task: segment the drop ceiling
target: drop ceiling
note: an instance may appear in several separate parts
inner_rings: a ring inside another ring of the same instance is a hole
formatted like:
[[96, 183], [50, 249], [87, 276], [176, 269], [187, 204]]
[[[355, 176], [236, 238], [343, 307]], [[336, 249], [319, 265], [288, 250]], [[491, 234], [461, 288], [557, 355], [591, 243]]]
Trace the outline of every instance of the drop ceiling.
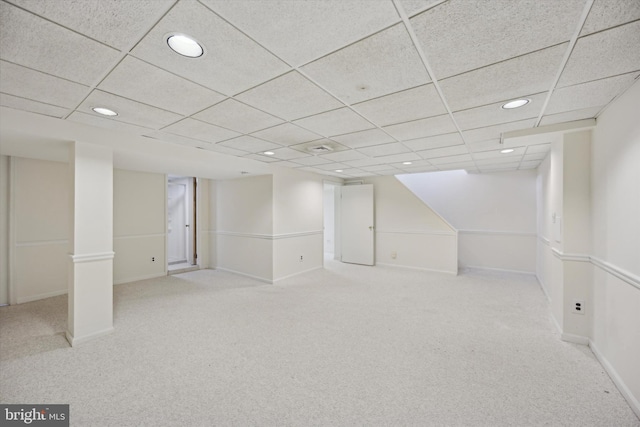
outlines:
[[[502, 133], [598, 117], [608, 104], [638, 80], [640, 69], [640, 0], [310, 0], [304, 1], [282, 0], [138, 0], [134, 1], [72, 0], [60, 1], [0, 0], [0, 106], [69, 121], [139, 135], [192, 150], [202, 149], [264, 163], [346, 178], [458, 169], [483, 172], [536, 168], [551, 147], [543, 138], [528, 144], [512, 143], [513, 153], [500, 153], [510, 142], [501, 143]], [[186, 33], [204, 45], [205, 56], [188, 59], [171, 51], [164, 40], [170, 32]], [[531, 103], [511, 111], [500, 108], [506, 101], [526, 97]], [[105, 106], [119, 112], [115, 118], [101, 117], [91, 110], [96, 106]]]

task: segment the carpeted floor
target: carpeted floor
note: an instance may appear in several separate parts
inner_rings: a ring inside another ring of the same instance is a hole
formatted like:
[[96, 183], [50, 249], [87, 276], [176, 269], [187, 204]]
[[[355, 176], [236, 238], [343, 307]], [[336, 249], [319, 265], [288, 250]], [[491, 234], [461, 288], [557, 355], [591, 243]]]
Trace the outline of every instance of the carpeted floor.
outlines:
[[637, 418], [587, 347], [561, 342], [550, 320], [548, 304], [534, 276], [470, 270], [455, 276], [384, 267], [367, 267], [328, 262], [326, 268], [270, 285], [220, 271], [204, 270], [114, 287], [114, 333], [80, 347], [70, 349], [64, 337], [67, 312], [65, 296], [0, 309], [0, 400], [4, 403], [70, 403], [72, 426], [390, 426], [516, 426], [537, 425], [594, 426], [640, 426]]

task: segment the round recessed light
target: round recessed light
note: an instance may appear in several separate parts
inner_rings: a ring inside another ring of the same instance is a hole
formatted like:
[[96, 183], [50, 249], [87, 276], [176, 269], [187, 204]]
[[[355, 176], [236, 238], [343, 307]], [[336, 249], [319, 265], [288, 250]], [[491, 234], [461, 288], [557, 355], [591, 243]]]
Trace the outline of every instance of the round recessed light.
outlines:
[[410, 165], [413, 163], [409, 161], [405, 161], [407, 162], [403, 162], [403, 165]]
[[93, 107], [92, 110], [97, 113], [106, 116], [116, 116], [119, 114], [118, 113], [112, 110], [105, 107]]
[[172, 50], [181, 55], [191, 58], [197, 58], [203, 56], [204, 52], [204, 48], [201, 44], [191, 37], [183, 34], [173, 33], [165, 36], [167, 44]]
[[504, 109], [512, 109], [521, 107], [529, 103], [531, 101], [528, 99], [518, 99], [506, 103], [501, 107]]
[[340, 173], [344, 171], [342, 169], [338, 169], [334, 171]]
[[500, 151], [502, 154], [506, 154], [514, 152], [514, 149], [504, 149]]
[[266, 151], [262, 154], [269, 156], [273, 156], [275, 153], [272, 151]]

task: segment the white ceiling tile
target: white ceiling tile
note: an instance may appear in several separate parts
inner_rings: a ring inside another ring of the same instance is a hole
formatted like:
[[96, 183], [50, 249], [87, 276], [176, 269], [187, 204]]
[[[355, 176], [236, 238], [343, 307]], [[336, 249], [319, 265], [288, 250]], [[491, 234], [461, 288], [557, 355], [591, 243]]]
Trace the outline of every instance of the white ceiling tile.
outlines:
[[11, 62], [87, 85], [96, 84], [98, 80], [109, 67], [114, 65], [120, 53], [116, 50], [6, 3], [0, 1], [0, 58]]
[[293, 124], [289, 123], [285, 123], [253, 133], [251, 135], [286, 146], [302, 143], [319, 139], [321, 136]]
[[603, 106], [599, 106], [595, 107], [582, 109], [555, 114], [548, 115], [544, 115], [540, 121], [540, 125], [543, 126], [554, 124], [593, 118], [602, 110]]
[[291, 168], [298, 168], [301, 166], [300, 165], [291, 161], [283, 160], [278, 160], [275, 162], [271, 163], [272, 165], [277, 166]]
[[332, 163], [331, 159], [326, 159], [320, 156], [308, 156], [310, 157], [306, 157], [298, 158], [294, 159], [295, 162], [301, 165], [308, 166], [313, 166], [323, 164]]
[[595, 0], [580, 34], [582, 36], [595, 32], [636, 20], [640, 19], [640, 3], [636, 0]]
[[506, 154], [500, 152], [503, 148], [496, 150], [490, 150], [479, 152], [474, 152], [474, 157], [478, 163], [479, 162], [489, 159], [498, 159], [515, 156], [521, 156], [526, 152], [527, 147], [515, 147], [513, 152]]
[[417, 152], [423, 159], [427, 159], [430, 161], [433, 159], [444, 157], [460, 155], [469, 153], [468, 148], [464, 144], [460, 145], [439, 148], [421, 151]]
[[81, 111], [93, 115], [98, 115], [92, 111], [92, 107], [106, 107], [117, 112], [118, 116], [114, 117], [113, 120], [120, 121], [136, 125], [154, 129], [158, 129], [183, 118], [180, 115], [143, 104], [111, 94], [97, 90], [93, 90], [77, 109]]
[[[191, 80], [228, 95], [240, 92], [287, 71], [289, 67], [277, 58], [199, 3], [195, 2], [178, 2], [132, 51], [133, 55]], [[167, 34], [178, 31], [186, 33], [200, 42], [205, 47], [205, 55], [199, 58], [187, 58], [171, 51], [164, 39]]]
[[232, 131], [190, 118], [185, 119], [163, 129], [163, 131], [213, 143], [233, 138], [240, 135], [236, 132]]
[[523, 157], [523, 161], [539, 161], [544, 160], [547, 156], [549, 152], [549, 151], [545, 152], [535, 153], [529, 154], [525, 154]]
[[473, 129], [499, 124], [512, 122], [532, 118], [536, 118], [539, 114], [546, 97], [546, 92], [526, 97], [532, 101], [524, 107], [513, 109], [502, 109], [503, 102], [488, 105], [461, 111], [453, 113], [456, 121], [462, 130]]
[[358, 151], [370, 157], [376, 157], [385, 156], [410, 152], [410, 150], [402, 144], [397, 142], [386, 144], [360, 148]]
[[511, 165], [515, 163], [519, 163], [522, 159], [522, 155], [508, 155], [502, 154], [501, 157], [496, 156], [492, 158], [476, 159], [475, 163], [481, 169], [487, 166], [493, 167], [499, 165], [507, 164]]
[[206, 142], [196, 139], [190, 138], [183, 136], [155, 130], [144, 134], [146, 136], [172, 143], [194, 147], [201, 147], [211, 145], [211, 143]]
[[499, 139], [503, 133], [516, 130], [527, 129], [533, 128], [536, 120], [532, 118], [532, 119], [517, 121], [490, 126], [482, 127], [466, 130], [462, 132], [467, 143], [475, 143], [490, 140]]
[[185, 115], [190, 115], [222, 100], [226, 97], [218, 93], [130, 56], [128, 56], [97, 86], [102, 90], [153, 106]]
[[517, 170], [517, 169], [520, 164], [520, 162], [514, 162], [510, 163], [504, 164], [499, 164], [485, 165], [479, 168], [481, 172], [503, 172], [509, 170]]
[[528, 146], [526, 152], [528, 156], [528, 154], [539, 153], [545, 153], [549, 152], [551, 148], [551, 144], [549, 143], [545, 143], [547, 144], [542, 144], [532, 145]]
[[282, 120], [269, 114], [263, 112], [232, 99], [228, 99], [194, 115], [193, 117], [200, 120], [223, 127], [243, 133], [250, 133], [282, 123]]
[[411, 19], [411, 22], [435, 73], [436, 77], [440, 79], [464, 72], [567, 41], [571, 38], [578, 23], [584, 4], [584, 0], [542, 1], [538, 0], [502, 1], [485, 1], [451, 0]]
[[366, 156], [352, 149], [348, 150], [343, 151], [326, 154], [319, 156], [331, 161], [336, 162], [345, 162], [364, 159]]
[[580, 38], [576, 44], [558, 83], [558, 87], [562, 87], [640, 70], [640, 20], [605, 31]]
[[339, 169], [344, 170], [344, 169], [348, 169], [350, 167], [347, 165], [342, 163], [332, 162], [333, 163], [329, 163], [315, 166], [315, 168], [320, 170], [327, 171], [331, 170], [334, 171]]
[[399, 24], [393, 27], [304, 66], [302, 70], [312, 78], [344, 102], [355, 103], [420, 85], [431, 81], [413, 44], [403, 24]]
[[383, 176], [388, 176], [393, 175], [393, 176], [404, 173], [403, 172], [403, 170], [397, 169], [393, 168], [395, 169], [390, 169], [382, 170], [374, 172], [376, 175]]
[[288, 120], [292, 120], [339, 108], [344, 105], [340, 102], [297, 72], [290, 72], [236, 96], [237, 99]]
[[267, 163], [273, 163], [280, 162], [280, 160], [275, 158], [272, 157], [274, 156], [269, 156], [261, 154], [250, 154], [243, 157], [248, 158], [255, 160], [261, 161]]
[[286, 147], [276, 149], [272, 150], [275, 154], [271, 157], [281, 160], [290, 160], [309, 156], [309, 153], [306, 153]]
[[64, 0], [65, 7], [60, 7], [60, 3], [55, 1], [25, 0], [8, 0], [32, 12], [118, 49], [130, 48], [173, 4], [176, 0], [146, 0], [124, 1], [84, 0]]
[[541, 160], [534, 160], [532, 161], [525, 161], [521, 162], [519, 168], [517, 168], [521, 170], [526, 169], [532, 169], [536, 168], [541, 164]]
[[242, 150], [237, 149], [230, 147], [223, 146], [218, 144], [210, 143], [206, 143], [201, 146], [209, 151], [213, 151], [222, 154], [235, 156], [242, 157], [248, 154], [248, 153]]
[[432, 172], [441, 170], [434, 166], [404, 166], [402, 170], [407, 173], [419, 173]]
[[463, 144], [464, 142], [458, 132], [446, 134], [412, 140], [404, 141], [404, 145], [415, 151], [427, 150], [444, 147], [455, 145]]
[[357, 104], [352, 107], [358, 111], [378, 126], [384, 126], [448, 113], [438, 94], [433, 84], [425, 85], [384, 96]]
[[141, 135], [148, 133], [151, 129], [143, 127], [95, 115], [96, 114], [87, 114], [79, 111], [75, 111], [66, 119], [72, 122], [79, 123], [102, 128]]
[[347, 168], [349, 169], [344, 169], [343, 168], [342, 173], [351, 177], [357, 177], [374, 176], [377, 174], [369, 172], [356, 168]]
[[443, 94], [453, 112], [505, 100], [520, 98], [530, 94], [548, 91], [552, 86], [568, 44], [567, 43], [545, 49], [452, 77], [440, 81]]
[[339, 109], [327, 112], [297, 120], [295, 123], [321, 135], [327, 137], [349, 133], [372, 128], [375, 126], [346, 107]]
[[31, 112], [48, 116], [60, 118], [64, 116], [68, 111], [68, 109], [49, 104], [47, 104], [11, 95], [0, 93], [0, 105], [19, 110]]
[[385, 160], [381, 158], [367, 158], [369, 157], [361, 159], [347, 162], [349, 166], [361, 168], [361, 167], [368, 166], [380, 165], [385, 164]]
[[480, 152], [501, 149], [505, 148], [503, 144], [501, 144], [500, 139], [492, 139], [490, 140], [486, 140], [479, 142], [472, 143], [468, 145], [471, 152], [475, 153]]
[[454, 155], [429, 159], [432, 164], [437, 166], [445, 164], [452, 163], [472, 162], [473, 160], [471, 154], [462, 154], [458, 155]]
[[[379, 163], [372, 163], [375, 164], [384, 164], [401, 163], [407, 161], [418, 161], [423, 159], [417, 154], [412, 152], [405, 153], [376, 157], [375, 159], [379, 161]], [[351, 165], [354, 165], [354, 162], [350, 162]]]
[[262, 152], [271, 150], [282, 147], [280, 145], [249, 136], [244, 135], [242, 136], [224, 141], [217, 144], [218, 145], [236, 149], [252, 153]]
[[400, 170], [395, 168], [395, 167], [385, 164], [384, 165], [380, 164], [381, 165], [365, 166], [359, 168], [361, 169], [368, 172], [376, 172], [384, 171], [393, 170], [397, 173], [401, 172], [400, 171]]
[[[255, 1], [243, 2], [223, 0], [203, 0], [203, 2], [290, 64], [297, 66], [326, 54], [340, 47], [351, 43], [399, 20], [392, 2], [388, 1], [353, 0], [346, 1], [340, 0], [308, 1], [303, 2], [282, 0], [274, 1]], [[269, 25], [265, 23], [277, 23], [277, 25]]]
[[459, 170], [463, 169], [468, 170], [477, 170], [474, 162], [470, 161], [464, 161], [460, 162], [456, 162], [452, 163], [441, 164], [437, 166], [438, 170], [442, 171], [451, 170]]
[[411, 16], [413, 14], [417, 13], [444, 1], [442, 0], [400, 0], [401, 5], [404, 9], [407, 16]]
[[544, 114], [552, 114], [594, 107], [601, 107], [607, 104], [616, 96], [620, 94], [631, 86], [634, 82], [636, 77], [640, 74], [636, 72], [627, 74], [561, 88], [554, 91]]
[[62, 107], [73, 108], [85, 97], [89, 89], [88, 87], [36, 71], [10, 63], [4, 61], [0, 61], [0, 91], [4, 93]]
[[384, 127], [384, 130], [399, 140], [407, 140], [455, 132], [457, 130], [453, 122], [448, 114], [438, 116]]
[[352, 148], [358, 148], [387, 143], [394, 142], [393, 137], [378, 129], [371, 129], [368, 130], [352, 133], [337, 136], [333, 136], [332, 139]]

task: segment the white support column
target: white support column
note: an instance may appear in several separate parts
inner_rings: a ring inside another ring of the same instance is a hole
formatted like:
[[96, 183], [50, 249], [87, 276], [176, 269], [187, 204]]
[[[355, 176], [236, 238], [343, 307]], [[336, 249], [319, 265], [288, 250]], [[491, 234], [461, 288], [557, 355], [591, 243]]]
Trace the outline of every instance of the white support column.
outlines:
[[68, 323], [66, 336], [72, 346], [109, 333], [113, 331], [113, 154], [110, 148], [75, 141], [70, 148], [71, 219], [68, 302]]

